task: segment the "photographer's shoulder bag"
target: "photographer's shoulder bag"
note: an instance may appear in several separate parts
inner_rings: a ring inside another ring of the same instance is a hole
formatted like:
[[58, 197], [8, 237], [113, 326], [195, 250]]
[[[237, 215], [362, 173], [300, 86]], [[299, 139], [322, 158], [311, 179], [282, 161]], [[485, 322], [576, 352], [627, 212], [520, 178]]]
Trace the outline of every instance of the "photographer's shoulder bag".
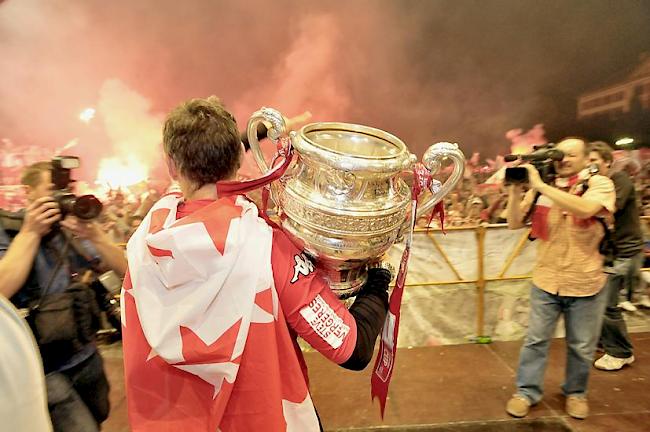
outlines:
[[39, 298], [30, 303], [28, 320], [32, 325], [38, 344], [44, 347], [53, 346], [71, 352], [76, 352], [92, 341], [100, 323], [99, 317], [100, 313], [94, 293], [88, 285], [77, 282], [73, 283], [62, 292], [52, 293], [48, 292], [57, 273], [64, 262], [68, 263], [69, 238], [66, 236], [65, 244], [58, 258], [57, 264], [50, 276], [47, 286], [43, 289]]

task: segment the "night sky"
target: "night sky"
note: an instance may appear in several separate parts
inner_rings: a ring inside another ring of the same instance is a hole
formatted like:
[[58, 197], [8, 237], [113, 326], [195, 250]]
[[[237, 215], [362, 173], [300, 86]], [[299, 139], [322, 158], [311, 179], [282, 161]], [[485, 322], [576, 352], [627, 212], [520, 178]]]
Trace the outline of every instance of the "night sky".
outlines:
[[[0, 4], [0, 136], [21, 144], [35, 144], [56, 149], [75, 137], [80, 141], [75, 150], [91, 168], [101, 158], [142, 147], [137, 151], [152, 164], [158, 155], [159, 125], [165, 113], [183, 99], [217, 94], [235, 114], [242, 129], [250, 113], [262, 106], [273, 106], [290, 116], [310, 109], [315, 120], [352, 122], [372, 125], [396, 134], [418, 155], [431, 143], [443, 140], [458, 142], [467, 154], [479, 150], [484, 158], [509, 152], [505, 131], [544, 122], [551, 140], [571, 134], [575, 116], [575, 97], [582, 91], [600, 87], [630, 71], [643, 51], [650, 51], [650, 1], [419, 0], [349, 1], [262, 1], [136, 0], [46, 2], [34, 0], [6, 0]], [[89, 125], [79, 121], [78, 113], [86, 107], [98, 108], [98, 115]]]

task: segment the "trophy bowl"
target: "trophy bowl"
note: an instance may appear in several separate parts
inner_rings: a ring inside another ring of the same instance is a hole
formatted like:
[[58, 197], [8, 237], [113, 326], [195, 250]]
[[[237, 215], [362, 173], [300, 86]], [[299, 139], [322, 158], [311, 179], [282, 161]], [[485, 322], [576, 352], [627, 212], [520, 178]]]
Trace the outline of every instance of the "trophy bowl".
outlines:
[[[400, 139], [382, 130], [362, 125], [331, 122], [310, 123], [289, 135], [294, 152], [294, 160], [283, 176], [271, 184], [271, 198], [277, 208], [281, 226], [293, 241], [315, 259], [316, 265], [328, 279], [332, 290], [341, 298], [353, 297], [365, 283], [367, 262], [381, 256], [398, 240], [409, 225], [411, 216], [411, 189], [406, 181], [417, 159]], [[432, 174], [438, 173], [445, 158], [453, 162], [453, 171], [443, 185], [436, 181], [429, 199], [418, 206], [418, 217], [432, 208], [462, 179], [465, 157], [456, 144], [438, 143], [428, 148], [422, 162]], [[260, 170], [264, 173], [271, 169], [264, 158], [257, 137], [257, 127], [260, 122], [268, 124], [268, 137], [275, 140], [286, 134], [285, 118], [275, 109], [263, 108], [251, 116], [247, 130], [251, 150]]]

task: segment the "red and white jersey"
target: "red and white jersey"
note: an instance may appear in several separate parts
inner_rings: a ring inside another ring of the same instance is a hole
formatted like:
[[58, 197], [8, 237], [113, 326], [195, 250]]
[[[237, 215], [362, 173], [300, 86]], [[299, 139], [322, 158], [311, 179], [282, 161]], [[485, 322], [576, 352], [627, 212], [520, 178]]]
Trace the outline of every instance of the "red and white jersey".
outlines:
[[354, 319], [332, 292], [306, 256], [291, 243], [284, 233], [271, 227], [259, 217], [256, 206], [240, 195], [216, 200], [184, 203], [178, 194], [164, 196], [151, 210], [128, 244], [129, 271], [125, 279], [122, 295], [124, 356], [129, 420], [132, 431], [298, 431], [319, 431], [319, 425], [309, 392], [304, 360], [295, 339], [297, 334], [334, 362], [343, 363], [352, 355], [356, 342], [356, 325]]

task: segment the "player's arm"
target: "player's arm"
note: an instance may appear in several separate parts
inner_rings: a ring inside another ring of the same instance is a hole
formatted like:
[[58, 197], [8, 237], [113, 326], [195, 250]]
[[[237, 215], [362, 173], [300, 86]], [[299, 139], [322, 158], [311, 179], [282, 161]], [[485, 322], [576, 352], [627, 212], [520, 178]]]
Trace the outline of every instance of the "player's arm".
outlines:
[[370, 362], [377, 337], [381, 331], [388, 307], [388, 297], [387, 290], [391, 275], [389, 271], [384, 269], [370, 269], [368, 279], [349, 311], [331, 290], [325, 278], [315, 270], [309, 258], [292, 245], [281, 233], [275, 232], [282, 238], [276, 241], [272, 257], [275, 282], [283, 312], [289, 326], [304, 340], [330, 360], [348, 369], [361, 370]]

